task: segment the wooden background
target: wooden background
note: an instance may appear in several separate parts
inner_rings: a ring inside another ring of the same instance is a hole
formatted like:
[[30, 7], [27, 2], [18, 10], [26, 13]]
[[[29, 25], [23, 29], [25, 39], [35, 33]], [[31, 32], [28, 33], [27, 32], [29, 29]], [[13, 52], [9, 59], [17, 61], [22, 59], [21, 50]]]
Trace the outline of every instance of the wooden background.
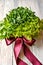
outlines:
[[[26, 7], [26, 5], [29, 9], [29, 7], [34, 11], [36, 12], [36, 16], [37, 14], [42, 20], [43, 16], [43, 0], [0, 0], [0, 20], [2, 20], [5, 16], [7, 12], [8, 14], [8, 10], [9, 12], [10, 10], [19, 6], [23, 6]], [[14, 44], [9, 45], [11, 46], [7, 46], [4, 39], [1, 41], [0, 42], [0, 65], [16, 65], [15, 58], [13, 52], [13, 46]], [[37, 40], [33, 46], [28, 48], [30, 48], [30, 49], [33, 53], [40, 61], [43, 65], [43, 33], [41, 31], [41, 35], [39, 39], [37, 39]], [[24, 58], [22, 53], [21, 52], [22, 56], [21, 58], [20, 56], [21, 59], [28, 63], [28, 65], [33, 65], [29, 62], [31, 61], [27, 61], [29, 60], [25, 57]]]

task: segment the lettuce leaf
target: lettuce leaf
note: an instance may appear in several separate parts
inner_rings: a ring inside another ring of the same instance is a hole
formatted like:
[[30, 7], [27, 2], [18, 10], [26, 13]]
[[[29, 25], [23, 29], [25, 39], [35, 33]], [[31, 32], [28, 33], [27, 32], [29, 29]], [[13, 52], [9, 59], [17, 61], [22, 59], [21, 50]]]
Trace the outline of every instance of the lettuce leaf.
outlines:
[[33, 12], [30, 8], [29, 10], [26, 6], [25, 8], [23, 7], [20, 7], [16, 8], [10, 11], [8, 15], [7, 13], [6, 16], [2, 21], [2, 24], [0, 21], [0, 39], [8, 38], [12, 36], [15, 37], [20, 37], [24, 36], [28, 38], [28, 39], [32, 39], [32, 38], [37, 36], [39, 33], [41, 28], [40, 23], [40, 21], [39, 16], [38, 18], [35, 14], [35, 12]]

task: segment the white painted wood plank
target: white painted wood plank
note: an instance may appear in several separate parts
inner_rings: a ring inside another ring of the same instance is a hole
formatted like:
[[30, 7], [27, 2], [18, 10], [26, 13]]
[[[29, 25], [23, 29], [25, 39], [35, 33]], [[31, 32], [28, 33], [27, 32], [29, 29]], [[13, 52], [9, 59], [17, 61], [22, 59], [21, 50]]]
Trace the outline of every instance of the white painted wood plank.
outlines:
[[6, 45], [5, 40], [2, 40], [1, 47], [0, 60], [0, 65], [10, 65], [8, 64], [12, 65], [12, 45], [8, 46]]
[[[0, 52], [0, 65], [10, 65], [8, 64], [12, 65], [12, 57], [13, 53], [12, 55], [13, 51], [12, 46], [13, 45], [7, 46], [5, 40], [2, 40], [0, 44], [0, 49], [1, 47]], [[10, 0], [1, 0], [0, 3], [0, 15], [1, 13], [0, 17], [0, 21], [4, 16], [5, 18], [6, 12], [7, 14], [9, 10], [13, 8], [12, 0], [10, 3]]]
[[5, 0], [0, 0], [0, 20], [2, 20], [3, 19], [4, 9]]

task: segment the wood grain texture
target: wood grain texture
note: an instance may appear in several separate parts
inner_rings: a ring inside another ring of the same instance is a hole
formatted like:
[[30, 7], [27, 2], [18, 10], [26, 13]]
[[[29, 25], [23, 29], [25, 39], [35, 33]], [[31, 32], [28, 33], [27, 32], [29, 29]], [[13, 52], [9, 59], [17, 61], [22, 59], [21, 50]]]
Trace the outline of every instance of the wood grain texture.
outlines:
[[[8, 11], [10, 11], [11, 9], [18, 7], [18, 6], [24, 6], [24, 7], [28, 7], [28, 8], [31, 7], [32, 10], [35, 11], [36, 13], [35, 13], [36, 15], [39, 16], [40, 18], [43, 18], [43, 0], [0, 0], [0, 20], [2, 20], [6, 16], [6, 13], [8, 13]], [[13, 46], [14, 46], [14, 43], [9, 46], [6, 45], [5, 40], [0, 41], [0, 65], [16, 65], [16, 62], [15, 61], [14, 53], [13, 53]], [[36, 40], [35, 44], [32, 47], [29, 47], [33, 54], [39, 59], [42, 63], [43, 64], [43, 33], [41, 33], [41, 37], [40, 38]], [[20, 56], [20, 57], [24, 61], [29, 64], [28, 65], [33, 65], [30, 63], [30, 61], [28, 61], [28, 59], [23, 55], [22, 51], [20, 55], [22, 55], [22, 57]], [[24, 57], [23, 57], [24, 56]]]

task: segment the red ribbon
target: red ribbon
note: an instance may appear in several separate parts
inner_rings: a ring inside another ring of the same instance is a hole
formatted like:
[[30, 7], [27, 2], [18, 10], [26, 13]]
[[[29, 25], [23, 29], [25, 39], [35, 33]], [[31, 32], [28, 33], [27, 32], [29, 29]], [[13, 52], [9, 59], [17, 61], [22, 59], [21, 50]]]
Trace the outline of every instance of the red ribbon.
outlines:
[[17, 65], [29, 65], [23, 61], [19, 58], [19, 56], [21, 49], [23, 49], [24, 55], [28, 58], [26, 59], [30, 60], [30, 62], [34, 65], [42, 65], [40, 61], [35, 57], [26, 45], [26, 44], [30, 46], [32, 46], [35, 41], [35, 39], [29, 40], [28, 40], [24, 37], [20, 37], [22, 38], [18, 38], [14, 39], [16, 38], [4, 39], [6, 40], [6, 44], [9, 45], [13, 42], [15, 41], [14, 49], [14, 53]]

